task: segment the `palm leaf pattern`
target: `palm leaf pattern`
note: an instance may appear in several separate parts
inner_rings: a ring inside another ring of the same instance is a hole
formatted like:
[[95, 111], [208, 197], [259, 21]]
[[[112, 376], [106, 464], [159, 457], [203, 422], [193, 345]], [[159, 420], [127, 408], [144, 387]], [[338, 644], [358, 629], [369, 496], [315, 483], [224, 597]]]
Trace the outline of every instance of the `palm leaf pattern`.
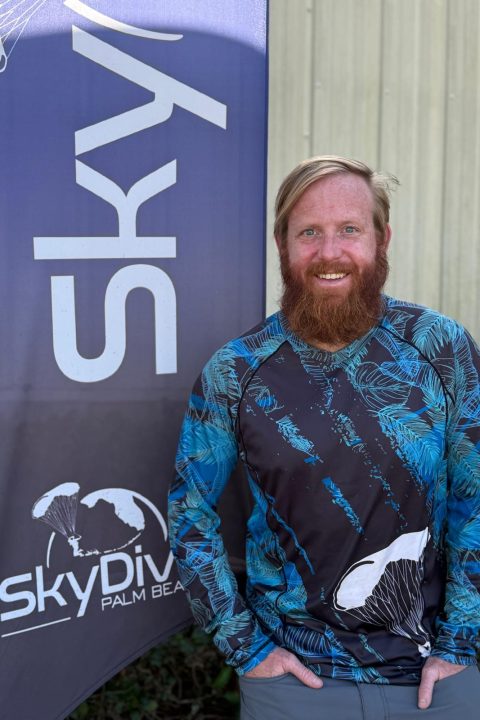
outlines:
[[412, 335], [413, 342], [418, 348], [423, 353], [429, 357], [434, 357], [439, 354], [447, 343], [456, 341], [462, 334], [460, 327], [452, 320], [433, 311], [425, 310], [414, 324]]
[[439, 466], [444, 450], [444, 437], [443, 428], [432, 427], [424, 420], [416, 416], [412, 416], [411, 410], [402, 406], [390, 406], [378, 411], [377, 416], [381, 429], [390, 440], [392, 447], [409, 470], [420, 492], [425, 492], [427, 505], [430, 511]]
[[[404, 512], [402, 493], [394, 493], [383, 456], [393, 457], [408, 486], [413, 479], [420, 510], [429, 512], [434, 551], [445, 555], [448, 569], [444, 607], [437, 618], [437, 635], [432, 653], [452, 662], [474, 662], [480, 627], [480, 352], [471, 337], [457, 323], [431, 310], [389, 298], [381, 325], [327, 362], [321, 360], [322, 354], [291, 333], [281, 313], [215, 352], [196, 383], [187, 410], [178, 449], [175, 480], [170, 492], [169, 523], [172, 547], [196, 622], [213, 634], [218, 647], [241, 675], [256, 665], [279, 643], [296, 652], [317, 673], [319, 660], [330, 666], [331, 676], [362, 682], [389, 682], [382, 669], [390, 661], [365, 631], [358, 634], [358, 651], [369, 654], [373, 662], [364, 668], [345, 642], [350, 626], [334, 611], [330, 623], [312, 614], [312, 608], [329, 607], [329, 591], [322, 586], [309, 596], [318, 569], [310, 557], [310, 547], [301, 545], [299, 528], [289, 523], [287, 508], [260, 484], [258, 468], [252, 475], [246, 466], [254, 507], [248, 523], [246, 597], [240, 596], [222, 540], [216, 505], [239, 457], [237, 423], [242, 401], [255, 421], [265, 421], [275, 434], [278, 450], [285, 448], [297, 458], [296, 473], [303, 467], [320, 479], [330, 477], [322, 469], [331, 459], [323, 454], [323, 443], [298, 409], [285, 403], [277, 384], [275, 392], [260, 372], [272, 357], [288, 380], [288, 356], [292, 349], [312, 395], [310, 411], [329, 422], [331, 446], [348, 453], [363, 489], [351, 496], [336, 478], [322, 486], [322, 502], [335, 502], [360, 543], [370, 530], [362, 513], [362, 495], [368, 486], [380, 500], [378, 507], [387, 525], [393, 516], [403, 533], [409, 521]], [[338, 404], [339, 389], [356, 402], [354, 414]], [[365, 416], [375, 431], [375, 442], [367, 441], [364, 430]]]
[[371, 362], [365, 362], [358, 369], [354, 379], [355, 388], [359, 391], [366, 404], [373, 410], [381, 409], [386, 406], [397, 405], [406, 401], [408, 397], [409, 383], [397, 378], [392, 378], [390, 373], [383, 367]]

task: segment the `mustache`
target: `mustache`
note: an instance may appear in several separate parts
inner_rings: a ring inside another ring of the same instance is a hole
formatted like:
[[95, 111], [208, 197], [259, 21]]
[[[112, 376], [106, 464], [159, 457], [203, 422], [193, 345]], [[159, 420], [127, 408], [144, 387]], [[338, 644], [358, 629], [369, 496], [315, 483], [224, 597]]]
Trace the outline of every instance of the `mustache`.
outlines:
[[307, 269], [305, 273], [307, 277], [312, 277], [321, 274], [357, 274], [358, 271], [355, 265], [343, 263], [329, 263], [318, 261], [311, 264]]

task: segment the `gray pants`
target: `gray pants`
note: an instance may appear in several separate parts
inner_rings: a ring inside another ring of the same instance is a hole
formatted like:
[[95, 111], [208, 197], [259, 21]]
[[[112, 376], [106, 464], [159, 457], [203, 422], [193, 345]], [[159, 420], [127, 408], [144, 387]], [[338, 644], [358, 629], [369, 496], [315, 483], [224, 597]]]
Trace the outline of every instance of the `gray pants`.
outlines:
[[412, 718], [438, 720], [478, 720], [480, 711], [480, 674], [476, 666], [470, 667], [435, 684], [432, 704], [427, 710], [419, 710], [417, 703], [418, 686], [378, 685], [323, 678], [324, 685], [322, 689], [316, 690], [307, 687], [289, 673], [273, 678], [240, 678], [241, 708], [241, 720], [408, 720]]

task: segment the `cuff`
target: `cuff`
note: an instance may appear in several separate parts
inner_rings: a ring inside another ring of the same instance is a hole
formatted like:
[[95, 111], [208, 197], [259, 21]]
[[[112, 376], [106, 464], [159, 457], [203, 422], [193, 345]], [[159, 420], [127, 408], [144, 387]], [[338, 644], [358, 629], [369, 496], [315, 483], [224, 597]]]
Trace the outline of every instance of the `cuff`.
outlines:
[[477, 662], [476, 657], [479, 646], [479, 627], [453, 625], [443, 621], [439, 621], [438, 626], [438, 634], [430, 656], [438, 657], [454, 664], [465, 665], [475, 664]]
[[241, 676], [252, 670], [264, 660], [274, 650], [278, 647], [276, 644], [269, 640], [268, 640], [259, 648], [255, 654], [251, 656], [240, 665], [235, 667], [236, 673]]

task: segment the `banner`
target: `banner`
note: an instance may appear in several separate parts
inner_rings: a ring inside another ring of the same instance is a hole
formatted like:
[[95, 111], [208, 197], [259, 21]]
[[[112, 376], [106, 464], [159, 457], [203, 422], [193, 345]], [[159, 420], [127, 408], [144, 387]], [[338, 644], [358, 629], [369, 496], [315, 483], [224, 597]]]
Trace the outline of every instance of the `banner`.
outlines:
[[0, 10], [0, 440], [0, 663], [0, 718], [28, 720], [63, 718], [104, 681], [150, 647], [190, 622], [190, 612], [168, 547], [165, 495], [172, 475], [178, 433], [191, 384], [215, 348], [262, 320], [264, 304], [264, 243], [266, 127], [266, 1], [257, 0], [3, 0]]

